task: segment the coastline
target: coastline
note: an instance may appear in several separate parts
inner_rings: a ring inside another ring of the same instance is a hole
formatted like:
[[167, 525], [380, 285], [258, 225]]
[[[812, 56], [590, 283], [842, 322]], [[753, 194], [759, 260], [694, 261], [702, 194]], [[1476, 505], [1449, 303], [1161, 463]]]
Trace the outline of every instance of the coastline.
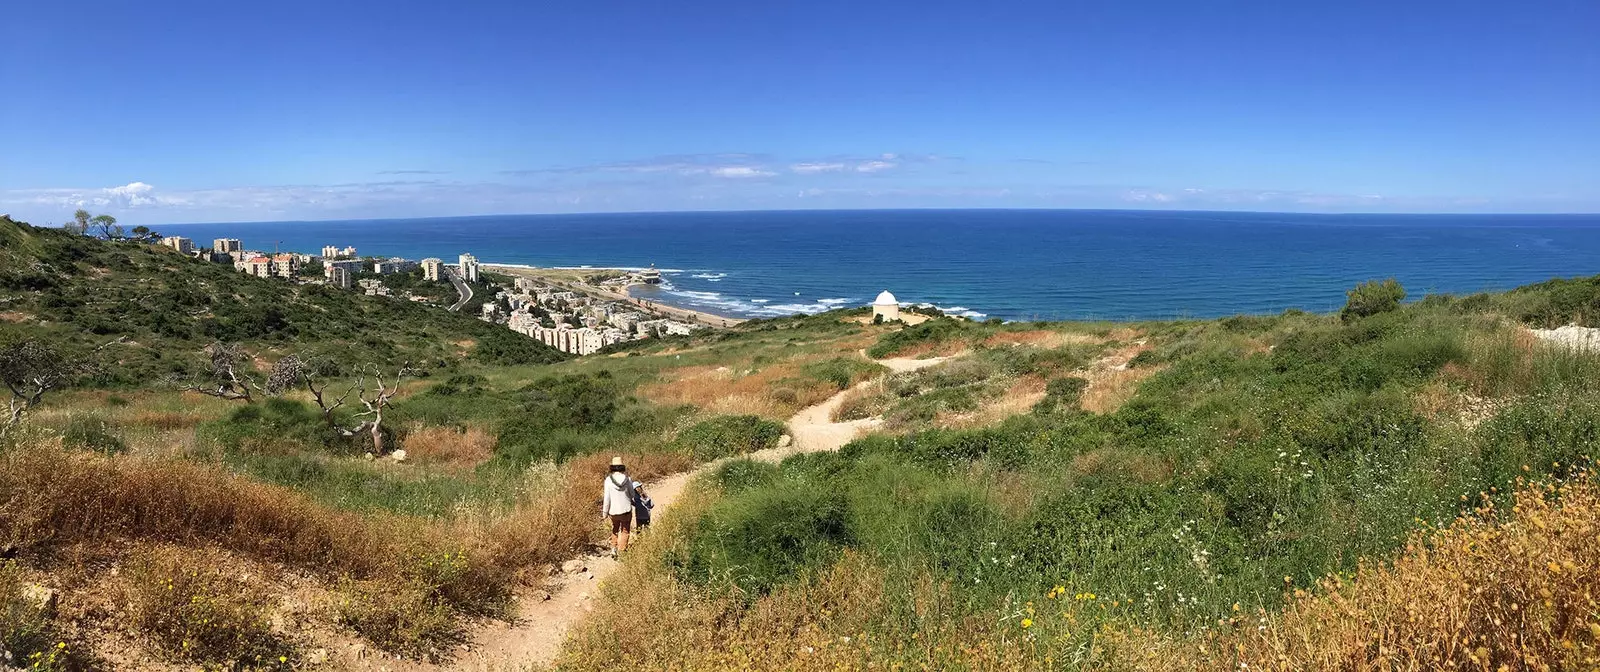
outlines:
[[627, 269], [601, 268], [547, 268], [513, 264], [482, 263], [483, 269], [514, 276], [528, 277], [602, 299], [627, 302], [645, 311], [668, 317], [717, 328], [734, 328], [746, 320], [665, 304], [658, 301], [640, 299], [632, 296], [628, 289], [635, 285], [629, 285], [619, 292], [582, 281], [581, 274], [590, 273], [625, 272]]

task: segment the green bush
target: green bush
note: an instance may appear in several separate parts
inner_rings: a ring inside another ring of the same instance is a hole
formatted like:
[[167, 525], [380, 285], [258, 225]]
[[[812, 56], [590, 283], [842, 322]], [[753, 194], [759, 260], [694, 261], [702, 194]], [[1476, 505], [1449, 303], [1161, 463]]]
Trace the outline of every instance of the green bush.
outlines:
[[891, 356], [911, 346], [931, 342], [941, 342], [957, 338], [965, 334], [971, 327], [970, 323], [951, 318], [935, 318], [914, 326], [905, 327], [881, 336], [877, 342], [866, 351], [871, 358], [882, 358]]
[[806, 376], [832, 384], [839, 390], [847, 389], [856, 382], [869, 378], [885, 370], [882, 365], [856, 358], [846, 357], [839, 357], [823, 361], [807, 364], [802, 370]]
[[113, 433], [110, 424], [103, 418], [92, 415], [76, 415], [69, 418], [68, 423], [62, 434], [62, 444], [69, 448], [81, 449], [108, 455], [124, 452], [127, 446], [120, 437]]
[[358, 437], [348, 437], [324, 420], [320, 411], [300, 401], [286, 398], [269, 398], [263, 402], [240, 405], [223, 418], [202, 424], [199, 431], [201, 436], [208, 438], [227, 450], [248, 453], [281, 453], [291, 449], [306, 450], [346, 455], [359, 453]]
[[777, 479], [780, 471], [778, 466], [745, 458], [731, 460], [721, 465], [714, 473], [715, 481], [725, 493], [736, 493], [755, 488], [769, 485]]
[[374, 580], [359, 582], [349, 581], [341, 586], [334, 612], [337, 621], [384, 650], [415, 658], [438, 662], [449, 657], [453, 648], [467, 641], [461, 618], [433, 591], [412, 582]]
[[707, 461], [729, 456], [742, 455], [776, 446], [784, 432], [783, 424], [753, 415], [719, 416], [696, 424], [681, 432], [674, 443], [676, 449], [689, 455], [696, 460]]
[[1396, 280], [1390, 278], [1382, 281], [1370, 280], [1362, 283], [1347, 292], [1347, 302], [1340, 313], [1341, 319], [1348, 322], [1361, 318], [1398, 309], [1407, 294]]
[[826, 566], [849, 540], [846, 502], [838, 491], [803, 483], [786, 481], [768, 488], [753, 489], [727, 498], [695, 522], [693, 534], [679, 553], [669, 558], [669, 563], [684, 579], [719, 590], [729, 590], [750, 599], [769, 593], [775, 586]]

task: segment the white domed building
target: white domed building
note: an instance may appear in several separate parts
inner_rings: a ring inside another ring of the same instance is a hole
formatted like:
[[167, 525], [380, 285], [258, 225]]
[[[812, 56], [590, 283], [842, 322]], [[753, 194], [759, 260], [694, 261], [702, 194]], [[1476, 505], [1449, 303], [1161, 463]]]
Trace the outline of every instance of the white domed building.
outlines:
[[878, 295], [872, 305], [874, 318], [881, 318], [884, 322], [900, 320], [899, 308], [899, 304], [896, 299], [889, 291], [885, 290]]

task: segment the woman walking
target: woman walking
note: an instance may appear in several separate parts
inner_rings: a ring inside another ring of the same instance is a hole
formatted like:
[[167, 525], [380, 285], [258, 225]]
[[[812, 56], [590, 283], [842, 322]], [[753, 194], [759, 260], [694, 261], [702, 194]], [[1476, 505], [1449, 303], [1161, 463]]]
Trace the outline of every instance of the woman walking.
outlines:
[[633, 521], [634, 501], [637, 497], [632, 480], [626, 473], [626, 468], [620, 455], [612, 458], [609, 472], [603, 483], [603, 495], [601, 512], [603, 520], [609, 519], [612, 529], [614, 556], [626, 550]]

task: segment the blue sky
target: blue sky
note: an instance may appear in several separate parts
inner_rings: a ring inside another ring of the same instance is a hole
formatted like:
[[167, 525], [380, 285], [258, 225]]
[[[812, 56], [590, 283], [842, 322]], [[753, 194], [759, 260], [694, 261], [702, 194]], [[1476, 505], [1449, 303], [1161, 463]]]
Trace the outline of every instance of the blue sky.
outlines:
[[743, 2], [78, 2], [12, 2], [0, 15], [7, 43], [0, 64], [0, 210], [39, 223], [63, 221], [78, 204], [136, 223], [388, 217], [538, 212], [909, 207], [1013, 207], [1230, 209], [1329, 212], [1596, 212], [1600, 203], [1600, 2], [1337, 1]]

